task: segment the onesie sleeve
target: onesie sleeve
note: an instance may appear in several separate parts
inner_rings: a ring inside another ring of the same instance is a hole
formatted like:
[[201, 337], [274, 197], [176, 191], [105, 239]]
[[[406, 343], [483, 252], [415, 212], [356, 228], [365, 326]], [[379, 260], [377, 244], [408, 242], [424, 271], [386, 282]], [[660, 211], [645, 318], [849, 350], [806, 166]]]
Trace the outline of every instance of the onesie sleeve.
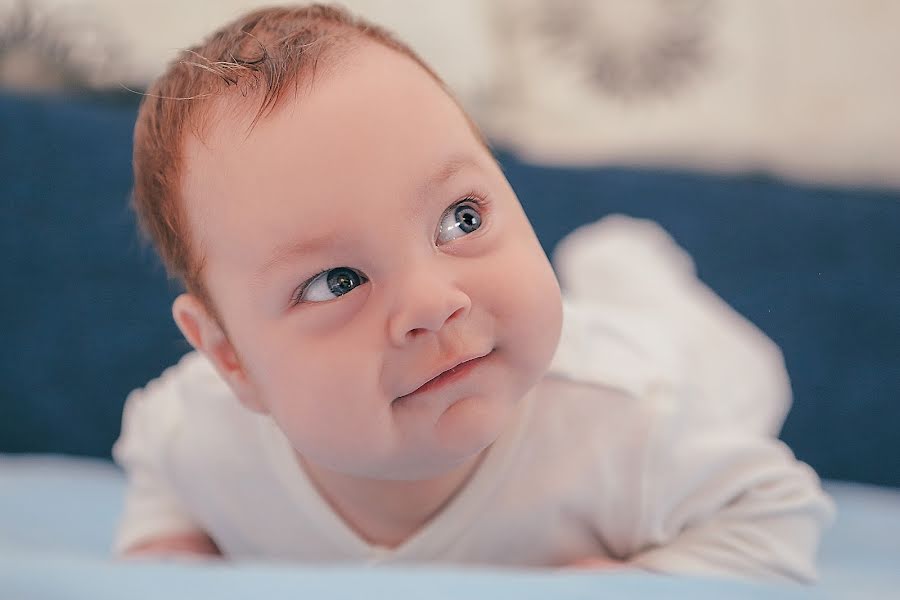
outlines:
[[766, 334], [730, 306], [698, 278], [692, 258], [658, 225], [649, 221], [614, 215], [584, 226], [563, 239], [554, 253], [554, 264], [565, 292], [562, 338], [550, 371], [577, 380], [620, 388], [640, 398], [647, 394], [647, 384], [659, 379], [689, 384], [692, 389], [678, 398], [681, 407], [695, 419], [711, 426], [735, 426], [764, 435], [776, 436], [791, 405], [791, 389], [781, 350]]
[[834, 519], [835, 505], [822, 490], [817, 475], [809, 466], [796, 460], [789, 448], [777, 439], [762, 436], [737, 427], [705, 428], [692, 419], [678, 419], [675, 409], [659, 418], [646, 453], [642, 472], [640, 510], [637, 520], [637, 551], [628, 561], [635, 566], [655, 572], [734, 577], [758, 580], [813, 582], [816, 578], [816, 554], [822, 532]]
[[833, 518], [834, 508], [812, 468], [796, 460], [790, 450], [776, 438], [791, 403], [790, 384], [781, 351], [771, 339], [723, 301], [698, 278], [692, 259], [662, 228], [652, 222], [613, 215], [578, 229], [560, 243], [553, 259], [566, 293], [562, 336], [549, 372], [577, 381], [590, 382], [622, 390], [633, 400], [633, 413], [641, 427], [606, 456], [613, 466], [618, 500], [603, 503], [602, 530], [608, 535], [613, 553], [646, 570], [671, 573], [804, 581], [816, 579], [815, 556], [821, 533]]
[[178, 430], [182, 416], [182, 403], [191, 379], [195, 376], [197, 356], [190, 354], [143, 388], [135, 390], [127, 397], [123, 413], [122, 431], [113, 448], [113, 459], [124, 469], [127, 479], [123, 510], [114, 540], [114, 553], [120, 554], [140, 542], [168, 534], [192, 532], [201, 530], [180, 500], [172, 484], [169, 470], [171, 443]]

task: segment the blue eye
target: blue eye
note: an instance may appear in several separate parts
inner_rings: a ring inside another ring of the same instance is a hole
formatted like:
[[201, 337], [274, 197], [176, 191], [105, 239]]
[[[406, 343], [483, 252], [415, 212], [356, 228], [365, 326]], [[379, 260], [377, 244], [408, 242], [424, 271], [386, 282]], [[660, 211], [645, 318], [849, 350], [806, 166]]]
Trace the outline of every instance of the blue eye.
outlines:
[[304, 286], [296, 302], [323, 302], [335, 299], [351, 291], [369, 280], [363, 274], [354, 269], [346, 267], [338, 267], [323, 272], [309, 280]]
[[478, 229], [482, 223], [482, 218], [478, 204], [473, 200], [467, 199], [448, 208], [442, 216], [436, 240], [439, 245], [469, 234]]

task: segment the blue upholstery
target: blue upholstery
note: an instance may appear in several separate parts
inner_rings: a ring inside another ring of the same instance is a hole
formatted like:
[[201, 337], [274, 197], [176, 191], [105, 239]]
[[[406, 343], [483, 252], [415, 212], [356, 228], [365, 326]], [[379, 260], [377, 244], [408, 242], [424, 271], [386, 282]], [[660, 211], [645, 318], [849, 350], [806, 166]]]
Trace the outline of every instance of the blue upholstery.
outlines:
[[721, 176], [628, 169], [548, 169], [506, 161], [506, 173], [526, 209], [545, 248], [551, 248], [574, 226], [616, 212], [652, 219], [660, 223], [694, 258], [700, 278], [782, 347], [793, 386], [795, 403], [780, 436], [824, 477], [900, 486], [900, 438], [896, 434], [900, 420], [900, 301], [900, 191], [840, 189], [793, 184], [761, 175]]
[[[529, 166], [504, 153], [499, 156], [547, 251], [573, 227], [616, 211], [659, 221], [694, 257], [702, 278], [783, 347], [794, 384], [795, 402], [782, 437], [824, 477], [900, 486], [900, 441], [895, 434], [900, 408], [900, 212], [899, 192], [873, 189], [842, 189], [789, 183], [761, 175], [722, 176], [620, 168], [570, 169]], [[121, 406], [127, 392], [149, 380], [188, 349], [170, 318], [169, 307], [177, 287], [168, 281], [150, 249], [140, 244], [129, 208], [131, 133], [136, 107], [135, 97], [37, 98], [0, 94], [0, 193], [3, 293], [0, 305], [0, 452], [53, 452], [106, 457], [119, 429]]]

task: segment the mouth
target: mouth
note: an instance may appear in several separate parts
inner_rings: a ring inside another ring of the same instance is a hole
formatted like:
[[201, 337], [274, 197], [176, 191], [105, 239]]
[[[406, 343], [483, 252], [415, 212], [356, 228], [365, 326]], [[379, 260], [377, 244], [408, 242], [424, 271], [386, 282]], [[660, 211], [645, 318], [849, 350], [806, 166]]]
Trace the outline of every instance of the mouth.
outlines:
[[493, 349], [485, 354], [480, 354], [469, 357], [465, 357], [454, 362], [450, 367], [446, 367], [439, 371], [429, 379], [412, 391], [404, 395], [399, 397], [394, 401], [401, 400], [446, 386], [465, 377], [470, 373], [478, 366], [492, 355]]

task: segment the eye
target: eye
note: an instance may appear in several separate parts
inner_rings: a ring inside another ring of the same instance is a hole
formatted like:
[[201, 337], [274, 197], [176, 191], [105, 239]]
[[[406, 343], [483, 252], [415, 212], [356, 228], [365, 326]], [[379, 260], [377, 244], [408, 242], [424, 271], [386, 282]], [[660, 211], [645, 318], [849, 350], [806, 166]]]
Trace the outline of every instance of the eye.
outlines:
[[449, 207], [442, 215], [437, 235], [437, 245], [444, 244], [473, 232], [481, 226], [482, 222], [481, 212], [477, 202], [472, 199], [466, 199]]
[[307, 302], [323, 302], [332, 300], [349, 292], [368, 281], [365, 275], [354, 269], [347, 267], [337, 267], [321, 273], [310, 279], [300, 288], [293, 304]]

